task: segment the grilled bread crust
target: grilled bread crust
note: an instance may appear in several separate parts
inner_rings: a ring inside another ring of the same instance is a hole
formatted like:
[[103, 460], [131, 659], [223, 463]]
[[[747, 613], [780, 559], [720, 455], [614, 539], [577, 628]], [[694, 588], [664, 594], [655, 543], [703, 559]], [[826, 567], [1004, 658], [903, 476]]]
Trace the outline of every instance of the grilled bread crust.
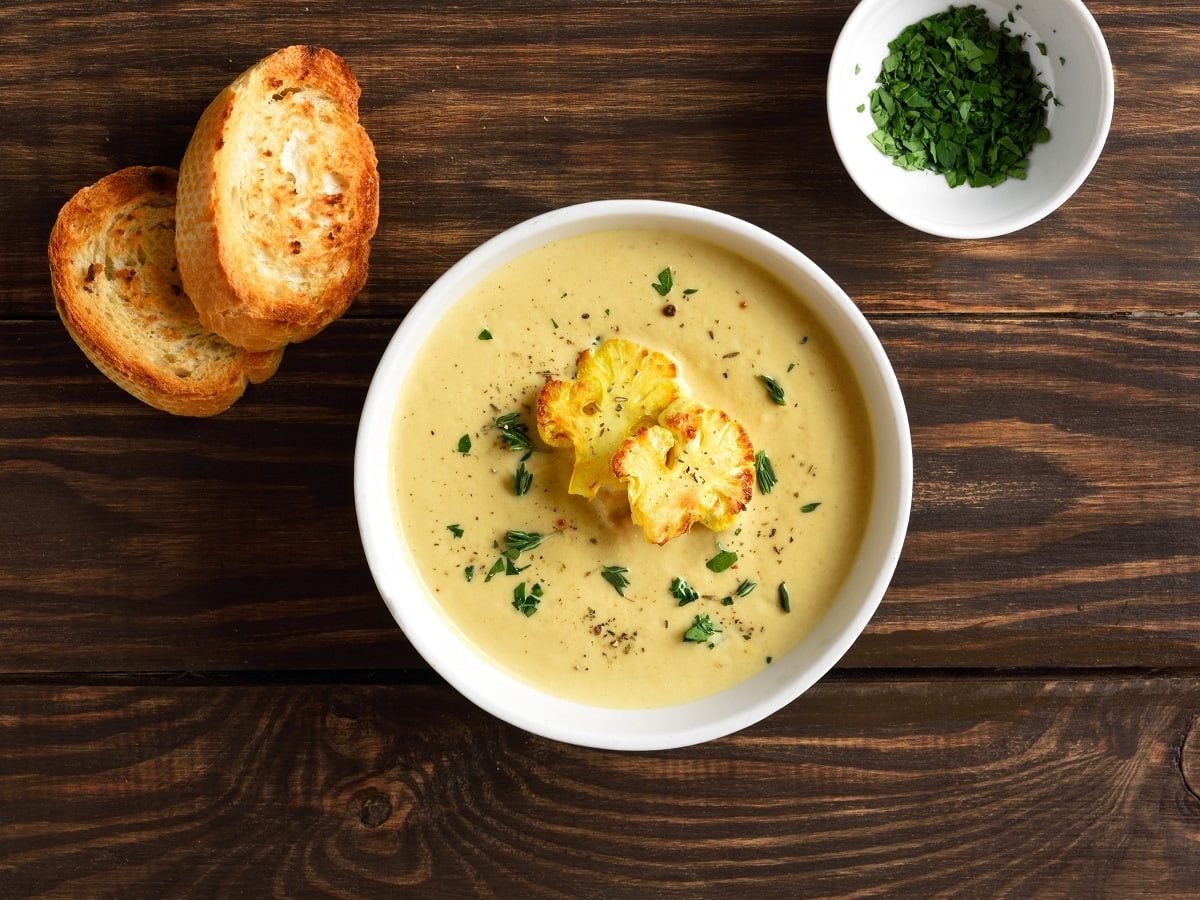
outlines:
[[204, 328], [180, 283], [174, 250], [176, 171], [168, 168], [130, 167], [114, 173], [79, 191], [61, 210], [51, 234], [48, 248], [53, 290], [59, 314], [70, 335], [96, 367], [120, 387], [151, 406], [176, 415], [209, 416], [225, 410], [243, 394], [247, 382], [259, 383], [275, 373], [283, 351], [252, 352], [236, 347]]
[[214, 99], [199, 121], [180, 167], [177, 248], [183, 283], [205, 326], [238, 346], [261, 351], [308, 339], [343, 314], [366, 281], [370, 240], [377, 226], [379, 207], [377, 161], [372, 143], [358, 120], [359, 87], [346, 62], [328, 49], [295, 45], [274, 53], [243, 73]]

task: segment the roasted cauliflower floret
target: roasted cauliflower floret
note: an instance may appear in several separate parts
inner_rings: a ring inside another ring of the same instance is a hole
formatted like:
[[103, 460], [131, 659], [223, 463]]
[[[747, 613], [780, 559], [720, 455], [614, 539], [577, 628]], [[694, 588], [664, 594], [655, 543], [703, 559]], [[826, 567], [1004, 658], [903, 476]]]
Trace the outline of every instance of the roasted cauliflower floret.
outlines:
[[621, 488], [610, 465], [613, 455], [624, 441], [644, 425], [654, 422], [661, 412], [681, 395], [676, 364], [665, 355], [624, 339], [608, 339], [595, 348], [583, 351], [578, 358], [576, 376], [572, 381], [549, 380], [540, 392], [537, 408], [537, 427], [542, 440], [550, 446], [574, 446], [575, 460], [568, 492], [592, 499], [602, 487]]
[[755, 453], [745, 429], [723, 411], [686, 398], [676, 401], [660, 415], [660, 423], [646, 428], [624, 442], [613, 457], [612, 472], [627, 488], [633, 522], [642, 528], [648, 541], [661, 545], [687, 532], [697, 522], [716, 532], [731, 527], [752, 496]]

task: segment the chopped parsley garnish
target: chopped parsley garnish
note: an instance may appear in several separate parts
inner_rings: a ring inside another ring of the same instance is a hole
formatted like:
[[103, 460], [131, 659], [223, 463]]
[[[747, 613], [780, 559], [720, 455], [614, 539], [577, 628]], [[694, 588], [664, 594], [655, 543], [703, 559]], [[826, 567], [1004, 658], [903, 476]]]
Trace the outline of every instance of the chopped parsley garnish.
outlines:
[[489, 341], [493, 339], [491, 332], [487, 329], [482, 329], [478, 335], [478, 340], [485, 341]]
[[502, 558], [496, 561], [488, 571], [485, 578], [485, 583], [490, 581], [496, 575], [504, 571], [506, 559]]
[[464, 534], [463, 528], [457, 524], [452, 524], [447, 526], [447, 529], [457, 538], [462, 538]]
[[545, 536], [540, 533], [511, 530], [506, 532], [505, 541], [505, 554], [513, 553], [513, 558], [521, 553], [533, 550], [541, 544]]
[[504, 557], [505, 569], [505, 574], [508, 576], [514, 576], [519, 574], [529, 567], [529, 564], [523, 567], [516, 566], [512, 558]]
[[796, 363], [789, 363], [789, 364], [786, 371], [789, 373], [796, 367]]
[[513, 607], [527, 617], [532, 616], [537, 610], [543, 595], [543, 590], [540, 583], [535, 583], [527, 594], [525, 582], [521, 582], [514, 590]]
[[457, 452], [465, 455], [469, 453], [472, 447], [470, 436], [467, 434], [463, 434], [460, 438], [457, 444]]
[[764, 451], [758, 451], [755, 457], [755, 464], [756, 478], [759, 491], [764, 494], [769, 494], [778, 481], [770, 460]]
[[652, 283], [653, 289], [661, 296], [666, 296], [671, 290], [673, 286], [673, 278], [671, 269], [668, 267], [659, 272], [657, 283]]
[[800, 511], [803, 513], [810, 513], [814, 511], [821, 506], [821, 502], [811, 502], [802, 506]]
[[475, 572], [475, 565], [469, 565], [464, 568], [464, 575], [467, 582], [471, 582], [473, 580]]
[[719, 552], [713, 557], [706, 562], [707, 569], [715, 573], [719, 573], [725, 571], [737, 562], [738, 556], [736, 552], [725, 549], [718, 544]]
[[678, 601], [679, 606], [687, 605], [695, 601], [699, 598], [699, 593], [682, 578], [677, 577], [672, 580], [670, 588], [671, 593]]
[[861, 113], [865, 111], [865, 104], [859, 104], [856, 108], [857, 112]]
[[518, 496], [522, 496], [528, 492], [532, 484], [533, 476], [528, 470], [522, 460], [518, 465], [517, 469], [513, 477], [513, 487], [514, 493]]
[[729, 606], [734, 604], [735, 598], [742, 598], [752, 593], [757, 586], [757, 583], [749, 580], [743, 580], [738, 586], [732, 595], [724, 597], [721, 601], [722, 606]]
[[520, 420], [519, 413], [513, 412], [498, 417], [493, 421], [500, 434], [501, 440], [506, 443], [509, 449], [521, 451], [530, 451], [534, 448], [529, 435], [528, 426]]
[[1045, 43], [1041, 42], [1037, 42], [1035, 46], [1036, 46], [1042, 56], [1047, 56], [1047, 48]]
[[629, 586], [629, 581], [627, 577], [628, 569], [622, 566], [602, 566], [600, 571], [602, 576], [616, 591], [620, 596], [624, 597], [624, 589]]
[[[872, 144], [902, 168], [942, 173], [950, 187], [998, 185], [1008, 178], [1025, 179], [1028, 155], [1035, 144], [1051, 138], [1045, 125], [1046, 107], [1051, 98], [1047, 86], [1037, 79], [1023, 37], [1010, 32], [1007, 21], [994, 28], [983, 9], [972, 5], [950, 8], [906, 27], [888, 46], [890, 53], [883, 61], [876, 86], [870, 93], [870, 111], [877, 129], [869, 137]], [[1040, 42], [1037, 49], [1044, 55], [1047, 51]]]
[[779, 602], [782, 609], [786, 614], [791, 612], [790, 594], [785, 583], [780, 583], [778, 590]]
[[856, 64], [855, 66], [854, 73], [856, 75], [860, 73], [861, 69], [860, 65]]
[[694, 288], [687, 288], [682, 291], [683, 296], [690, 296], [698, 292], [698, 289]]
[[684, 642], [705, 643], [715, 634], [722, 630], [715, 626], [707, 614], [694, 616], [694, 622], [686, 631], [683, 638]]
[[771, 401], [778, 405], [786, 405], [785, 393], [782, 387], [770, 376], [761, 374], [756, 376], [763, 384]]

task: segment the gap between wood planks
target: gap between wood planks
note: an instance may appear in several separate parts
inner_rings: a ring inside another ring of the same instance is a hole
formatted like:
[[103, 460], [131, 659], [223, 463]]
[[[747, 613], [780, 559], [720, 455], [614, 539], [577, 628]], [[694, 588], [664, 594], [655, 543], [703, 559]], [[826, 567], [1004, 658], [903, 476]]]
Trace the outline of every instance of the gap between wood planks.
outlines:
[[[1067, 311], [958, 312], [936, 311], [873, 311], [869, 309], [863, 313], [870, 320], [904, 321], [909, 320], [943, 319], [973, 322], [1034, 321], [1127, 321], [1159, 320], [1200, 321], [1200, 310], [1177, 312], [1146, 310], [1099, 312]], [[412, 305], [401, 314], [378, 314], [347, 312], [339, 321], [374, 322], [400, 322], [407, 314]], [[10, 317], [0, 314], [0, 324], [14, 325], [58, 320], [57, 314], [51, 311], [45, 314]]]
[[[446, 686], [445, 682], [434, 670], [426, 668], [356, 670], [334, 669], [171, 671], [124, 671], [0, 673], [0, 686], [133, 686], [227, 687], [307, 685], [407, 685]], [[857, 668], [835, 669], [823, 677], [819, 683], [832, 682], [857, 683], [867, 682], [888, 683], [960, 681], [1118, 681], [1184, 679], [1200, 679], [1200, 667], [1027, 667], [1005, 668], [953, 667]]]

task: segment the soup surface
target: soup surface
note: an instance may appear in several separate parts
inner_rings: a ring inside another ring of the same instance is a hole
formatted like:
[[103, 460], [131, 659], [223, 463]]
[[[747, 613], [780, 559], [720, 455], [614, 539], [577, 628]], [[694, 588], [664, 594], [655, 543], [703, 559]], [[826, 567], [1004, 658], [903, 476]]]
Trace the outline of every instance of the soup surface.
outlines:
[[[727, 688], [759, 671], [799, 643], [823, 614], [852, 567], [864, 530], [872, 489], [871, 439], [860, 391], [837, 346], [799, 299], [760, 267], [716, 245], [672, 232], [625, 230], [588, 234], [545, 245], [492, 273], [452, 306], [427, 339], [404, 384], [393, 432], [393, 487], [398, 520], [417, 569], [446, 616], [480, 652], [522, 680], [563, 698], [605, 707], [656, 707], [694, 700]], [[739, 420], [772, 463], [778, 482], [768, 494], [758, 490], [734, 528], [718, 535], [700, 526], [663, 546], [649, 544], [624, 510], [566, 493], [574, 458], [571, 448], [548, 450], [537, 440], [534, 409], [546, 377], [573, 379], [577, 355], [595, 342], [618, 335], [672, 356], [691, 395]], [[519, 412], [537, 448], [523, 463], [533, 480], [526, 494], [516, 494], [513, 477], [525, 453], [508, 448], [493, 421], [510, 412]], [[542, 533], [543, 541], [492, 576], [509, 530]], [[528, 595], [540, 584], [540, 605], [528, 616], [514, 608], [514, 590]], [[683, 639], [699, 615], [719, 629], [708, 641]], [[683, 578], [701, 597], [683, 606], [670, 590], [674, 578]], [[716, 573], [706, 565], [722, 548], [738, 554], [734, 566]], [[603, 576], [603, 566], [626, 568], [624, 596]], [[758, 375], [772, 376], [784, 392], [784, 405], [773, 402]], [[660, 271], [670, 268], [672, 285], [664, 296]], [[786, 583], [791, 612], [780, 602], [780, 585]]]

